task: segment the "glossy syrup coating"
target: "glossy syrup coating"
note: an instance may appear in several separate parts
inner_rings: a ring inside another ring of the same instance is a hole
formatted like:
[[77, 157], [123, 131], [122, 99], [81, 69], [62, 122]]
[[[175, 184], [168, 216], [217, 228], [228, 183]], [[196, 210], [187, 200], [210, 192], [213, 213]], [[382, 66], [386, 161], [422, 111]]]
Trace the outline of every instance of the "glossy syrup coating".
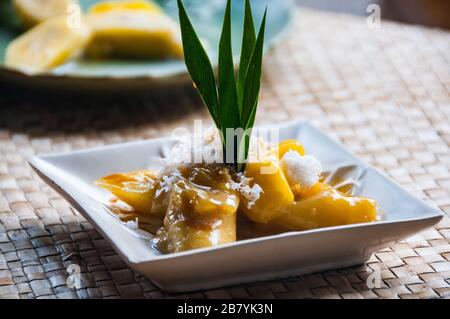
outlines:
[[109, 191], [119, 199], [135, 209], [138, 213], [145, 214], [150, 214], [155, 191], [155, 184], [157, 176], [155, 172], [148, 170], [142, 170], [137, 172], [125, 173], [127, 174], [121, 173], [113, 174], [102, 178], [96, 181], [97, 185]]
[[227, 168], [220, 166], [202, 166], [187, 166], [180, 169], [181, 177], [171, 189], [169, 203], [164, 221], [164, 225], [157, 233], [153, 240], [154, 245], [163, 253], [176, 252], [199, 248], [209, 247], [236, 241], [236, 215], [239, 205], [239, 197], [229, 186], [233, 181]]
[[[254, 163], [247, 163], [243, 176], [236, 173], [228, 167], [218, 164], [197, 164], [168, 167], [160, 174], [146, 170], [124, 174], [115, 174], [100, 179], [97, 184], [111, 192], [134, 209], [134, 212], [127, 212], [122, 219], [127, 222], [132, 218], [143, 217], [139, 228], [150, 230], [154, 235], [152, 245], [163, 253], [179, 252], [193, 249], [210, 247], [235, 241], [239, 239], [252, 238], [290, 231], [299, 231], [317, 228], [375, 221], [377, 217], [376, 201], [367, 198], [351, 196], [320, 181], [310, 188], [299, 185], [289, 185], [284, 172], [280, 167], [279, 160], [270, 155], [266, 160]], [[298, 141], [286, 141], [268, 153], [282, 153], [293, 149], [303, 156], [304, 150]], [[257, 184], [260, 190], [257, 200], [253, 203], [236, 185], [242, 186], [242, 176], [245, 180], [246, 186], [251, 187]]]

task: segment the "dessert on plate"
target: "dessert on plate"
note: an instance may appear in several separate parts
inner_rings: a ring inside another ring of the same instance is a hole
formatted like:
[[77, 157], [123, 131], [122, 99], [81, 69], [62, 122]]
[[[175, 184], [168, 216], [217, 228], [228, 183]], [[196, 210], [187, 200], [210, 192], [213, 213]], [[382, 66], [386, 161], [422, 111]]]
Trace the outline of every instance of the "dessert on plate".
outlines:
[[163, 12], [162, 8], [152, 2], [142, 1], [120, 1], [116, 2], [101, 2], [91, 7], [86, 17], [86, 21], [92, 32], [92, 37], [86, 49], [87, 55], [91, 58], [165, 59], [171, 58], [180, 59], [183, 57], [182, 45], [177, 23]]
[[181, 39], [177, 23], [170, 17], [155, 3], [144, 0], [121, 0], [100, 2], [92, 6], [86, 13], [82, 13], [77, 1], [73, 0], [14, 0], [15, 9], [27, 31], [19, 36], [8, 45], [5, 55], [5, 66], [30, 74], [44, 73], [76, 59], [102, 60], [107, 59], [145, 59], [152, 60], [183, 59], [183, 54]]
[[182, 2], [178, 0], [182, 40], [186, 64], [195, 86], [216, 125], [200, 136], [185, 138], [175, 145], [159, 170], [143, 169], [135, 172], [113, 173], [97, 180], [95, 184], [107, 190], [114, 196], [110, 204], [111, 209], [126, 225], [142, 234], [147, 234], [151, 244], [162, 253], [171, 253], [226, 244], [245, 238], [263, 236], [269, 234], [375, 221], [377, 217], [377, 205], [373, 199], [354, 196], [325, 182], [320, 162], [305, 150], [300, 141], [288, 140], [275, 143], [256, 137], [252, 132], [257, 108], [260, 86], [265, 26], [265, 14], [258, 34], [256, 34], [249, 0], [245, 4], [244, 30], [239, 69], [235, 75], [231, 44], [231, 1], [227, 2], [222, 33], [219, 46], [219, 65], [217, 80], [208, 57], [189, 19]]

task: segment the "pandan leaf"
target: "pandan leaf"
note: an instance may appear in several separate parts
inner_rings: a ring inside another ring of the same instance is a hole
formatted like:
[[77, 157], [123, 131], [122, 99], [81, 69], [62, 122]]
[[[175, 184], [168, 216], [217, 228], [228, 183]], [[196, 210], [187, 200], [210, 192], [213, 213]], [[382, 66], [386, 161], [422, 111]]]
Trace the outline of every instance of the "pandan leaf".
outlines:
[[261, 82], [262, 68], [262, 59], [264, 47], [265, 25], [266, 21], [267, 9], [266, 9], [259, 32], [254, 50], [253, 50], [246, 74], [244, 89], [243, 106], [241, 122], [243, 128], [248, 128], [252, 122], [252, 116], [254, 117], [258, 101]]
[[221, 125], [220, 116], [218, 110], [218, 103], [217, 90], [213, 68], [206, 52], [202, 45], [188, 16], [181, 0], [178, 0], [179, 16], [184, 54], [185, 63], [195, 85], [202, 99], [219, 130], [221, 129]]
[[231, 0], [228, 0], [227, 3], [224, 18], [222, 33], [219, 45], [219, 63], [218, 74], [219, 112], [220, 120], [223, 132], [225, 137], [225, 130], [228, 128], [237, 128], [240, 124], [240, 115], [237, 98], [236, 83], [234, 72], [234, 68], [231, 39]]
[[244, 87], [246, 75], [248, 67], [256, 42], [256, 36], [250, 3], [250, 0], [245, 0], [245, 8], [242, 43], [241, 53], [237, 85], [239, 108], [240, 106], [240, 113], [242, 116], [242, 108], [244, 92]]
[[231, 0], [227, 0], [222, 32], [219, 44], [219, 57], [218, 80], [217, 85], [211, 63], [191, 23], [181, 0], [178, 0], [180, 23], [186, 65], [194, 83], [220, 132], [224, 154], [224, 159], [228, 160], [227, 152], [233, 152], [233, 166], [240, 172], [244, 171], [249, 149], [250, 136], [244, 135], [237, 141], [227, 141], [226, 129], [232, 129], [251, 130], [254, 124], [258, 102], [260, 86], [267, 8], [264, 15], [258, 35], [256, 38], [250, 1], [246, 0], [242, 48], [238, 76], [238, 80], [235, 77], [232, 50], [231, 31]]

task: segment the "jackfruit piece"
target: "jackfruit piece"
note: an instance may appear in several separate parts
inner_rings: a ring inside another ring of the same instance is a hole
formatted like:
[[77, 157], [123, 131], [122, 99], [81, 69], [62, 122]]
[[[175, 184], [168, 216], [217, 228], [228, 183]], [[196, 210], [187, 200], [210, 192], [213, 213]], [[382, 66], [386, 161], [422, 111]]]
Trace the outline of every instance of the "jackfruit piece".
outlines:
[[93, 12], [88, 14], [86, 18], [93, 32], [92, 38], [86, 50], [87, 55], [93, 58], [101, 59], [108, 58], [139, 59], [168, 59], [175, 58], [179, 59], [183, 57], [183, 51], [181, 37], [177, 23], [167, 16], [158, 12], [154, 12], [146, 10], [122, 9], [120, 10], [109, 10], [102, 12]]
[[83, 21], [78, 28], [73, 28], [69, 27], [65, 17], [57, 17], [48, 20], [36, 26], [14, 40], [9, 45], [6, 50], [5, 63], [7, 67], [14, 68], [30, 74], [41, 73], [61, 65], [68, 61], [77, 57], [81, 54], [90, 37], [90, 30]]
[[20, 18], [25, 28], [30, 28], [47, 20], [59, 16], [68, 15], [71, 5], [79, 5], [78, 0], [13, 0], [13, 5], [17, 14]]

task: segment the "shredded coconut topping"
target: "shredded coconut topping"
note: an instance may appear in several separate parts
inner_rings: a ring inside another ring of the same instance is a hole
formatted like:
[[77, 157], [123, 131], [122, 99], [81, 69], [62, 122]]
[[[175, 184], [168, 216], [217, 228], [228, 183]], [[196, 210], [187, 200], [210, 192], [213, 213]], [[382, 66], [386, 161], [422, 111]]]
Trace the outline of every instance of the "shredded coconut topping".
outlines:
[[162, 193], [169, 192], [172, 190], [172, 186], [182, 178], [180, 171], [177, 169], [173, 169], [168, 175], [164, 174], [161, 177], [161, 181], [160, 186], [157, 191], [155, 195], [155, 196], [159, 196]]
[[260, 185], [255, 183], [252, 187], [249, 184], [249, 179], [245, 177], [242, 173], [238, 173], [237, 176], [239, 180], [239, 182], [235, 182], [231, 183], [230, 188], [233, 190], [240, 192], [247, 200], [247, 206], [249, 209], [254, 206], [256, 202], [260, 197], [260, 196], [263, 191], [263, 190]]
[[311, 187], [319, 181], [320, 176], [322, 172], [322, 168], [320, 163], [314, 156], [308, 155], [302, 156], [297, 152], [290, 150], [285, 154], [281, 160], [281, 165], [285, 172], [289, 181], [293, 184], [299, 184], [307, 188]]
[[[178, 139], [178, 143], [172, 148], [168, 157], [164, 159], [164, 164], [170, 165], [200, 163], [212, 164], [213, 163], [223, 163], [223, 149], [221, 137], [219, 132], [215, 126], [211, 126], [202, 132], [193, 134], [185, 133], [176, 137]], [[248, 162], [258, 162], [269, 157], [269, 147], [265, 140], [255, 135], [251, 136], [248, 157]]]
[[175, 164], [205, 163], [219, 163], [223, 162], [223, 154], [222, 143], [220, 137], [219, 132], [215, 127], [211, 126], [201, 134], [188, 134], [178, 137], [179, 141], [171, 150], [169, 157], [164, 160], [168, 164]]

